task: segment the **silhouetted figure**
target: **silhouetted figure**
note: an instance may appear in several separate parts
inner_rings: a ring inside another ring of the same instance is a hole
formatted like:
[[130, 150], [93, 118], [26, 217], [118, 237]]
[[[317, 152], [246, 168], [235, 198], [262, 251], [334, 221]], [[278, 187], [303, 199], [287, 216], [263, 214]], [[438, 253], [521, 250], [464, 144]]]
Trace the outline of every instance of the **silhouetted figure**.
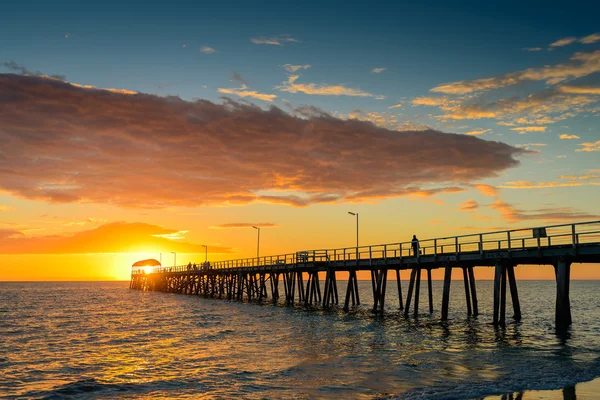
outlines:
[[413, 235], [412, 243], [412, 247], [414, 256], [418, 256], [419, 254], [419, 241], [416, 236], [417, 235]]
[[192, 264], [190, 261], [187, 266], [187, 270], [191, 270], [192, 266]]

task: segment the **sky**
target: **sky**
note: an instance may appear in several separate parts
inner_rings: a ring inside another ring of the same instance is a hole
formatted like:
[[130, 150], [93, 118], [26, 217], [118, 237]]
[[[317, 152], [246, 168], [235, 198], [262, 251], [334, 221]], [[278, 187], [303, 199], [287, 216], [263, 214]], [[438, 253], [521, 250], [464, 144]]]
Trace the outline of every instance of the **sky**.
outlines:
[[[404, 242], [417, 233], [420, 239], [599, 220], [600, 168], [600, 6], [591, 2], [547, 3], [421, 2], [417, 4], [330, 2], [220, 2], [209, 6], [195, 2], [121, 2], [21, 1], [1, 5], [0, 20], [0, 280], [70, 280], [129, 279], [131, 263], [144, 258], [158, 258], [166, 265], [255, 257], [260, 226], [260, 255], [274, 255], [309, 249], [354, 247], [357, 227], [349, 211], [360, 214], [359, 239], [361, 245]], [[528, 266], [517, 268], [518, 279], [553, 279], [552, 267]], [[600, 268], [584, 264], [573, 268], [574, 279], [600, 279]], [[492, 269], [479, 269], [476, 276], [490, 279]]]

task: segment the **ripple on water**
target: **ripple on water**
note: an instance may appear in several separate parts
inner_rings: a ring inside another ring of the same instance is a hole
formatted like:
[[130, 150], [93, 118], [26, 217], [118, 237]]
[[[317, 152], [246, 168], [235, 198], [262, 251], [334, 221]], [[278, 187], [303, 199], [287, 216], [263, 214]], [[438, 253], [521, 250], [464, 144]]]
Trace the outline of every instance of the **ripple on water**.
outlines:
[[[339, 308], [323, 311], [269, 304], [259, 305], [160, 293], [146, 293], [127, 289], [127, 283], [0, 284], [0, 303], [5, 305], [0, 328], [0, 392], [12, 397], [66, 398], [71, 397], [101, 398], [125, 395], [129, 397], [197, 397], [205, 395], [216, 398], [324, 398], [357, 397], [376, 398], [391, 395], [401, 398], [468, 398], [527, 389], [556, 388], [600, 376], [600, 304], [593, 294], [600, 289], [600, 282], [571, 282], [574, 327], [565, 335], [557, 335], [553, 326], [554, 283], [550, 282], [519, 282], [524, 321], [499, 329], [490, 324], [492, 282], [479, 282], [480, 316], [476, 319], [466, 318], [463, 297], [458, 289], [451, 291], [451, 320], [441, 323], [437, 303], [434, 315], [420, 314], [418, 319], [404, 319], [397, 309], [398, 301], [391, 290], [386, 299], [387, 309], [384, 318], [370, 312], [370, 282], [360, 282], [362, 305], [345, 314]], [[441, 282], [434, 282], [434, 299], [441, 299]]]

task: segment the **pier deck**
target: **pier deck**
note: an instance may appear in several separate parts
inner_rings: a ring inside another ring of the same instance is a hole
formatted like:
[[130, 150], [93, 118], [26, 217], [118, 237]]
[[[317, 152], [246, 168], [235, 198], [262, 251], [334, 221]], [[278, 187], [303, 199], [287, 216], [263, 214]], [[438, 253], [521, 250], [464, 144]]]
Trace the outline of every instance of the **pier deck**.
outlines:
[[[571, 263], [600, 263], [600, 221], [587, 222], [429, 239], [420, 241], [420, 250], [416, 255], [410, 242], [333, 249], [305, 250], [287, 254], [213, 262], [196, 267], [182, 266], [154, 268], [149, 274], [142, 268], [133, 268], [130, 287], [134, 289], [194, 294], [233, 300], [279, 300], [279, 277], [283, 279], [285, 302], [290, 306], [296, 302], [327, 307], [339, 304], [337, 272], [349, 272], [343, 309], [360, 304], [356, 271], [370, 271], [373, 291], [373, 312], [383, 312], [389, 271], [395, 271], [400, 308], [408, 318], [412, 301], [415, 317], [418, 313], [420, 284], [422, 271], [427, 271], [429, 311], [433, 313], [433, 302], [431, 290], [431, 269], [445, 268], [441, 318], [447, 319], [452, 269], [462, 268], [468, 315], [478, 316], [478, 303], [473, 267], [495, 267], [493, 323], [505, 325], [506, 285], [508, 280], [514, 311], [514, 319], [520, 319], [521, 315], [514, 269], [517, 265], [554, 265], [557, 284], [556, 327], [565, 327], [571, 324], [569, 290]], [[407, 298], [403, 300], [400, 270], [411, 270]], [[319, 272], [326, 277], [322, 295]]]

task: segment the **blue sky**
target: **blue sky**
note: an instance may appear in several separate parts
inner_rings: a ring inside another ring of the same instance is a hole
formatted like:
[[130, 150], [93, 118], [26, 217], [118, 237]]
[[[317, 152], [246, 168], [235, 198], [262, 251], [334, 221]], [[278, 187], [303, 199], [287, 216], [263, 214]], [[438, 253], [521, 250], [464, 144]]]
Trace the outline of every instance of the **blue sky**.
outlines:
[[[272, 215], [287, 216], [296, 223], [307, 219], [284, 207], [309, 207], [318, 219], [328, 220], [331, 201], [341, 207], [361, 206], [361, 212], [383, 215], [412, 207], [429, 216], [433, 226], [446, 218], [455, 231], [599, 219], [596, 199], [600, 194], [600, 6], [595, 2], [552, 3], [548, 2], [419, 2], [415, 4], [346, 2], [163, 2], [20, 2], [0, 5], [0, 84], [14, 95], [36, 93], [51, 85], [53, 96], [81, 96], [102, 111], [115, 106], [93, 89], [113, 89], [114, 101], [132, 113], [122, 116], [123, 131], [145, 132], [160, 143], [166, 161], [193, 148], [208, 156], [229, 149], [211, 161], [218, 165], [225, 156], [249, 171], [235, 183], [251, 192], [236, 198], [245, 208], [228, 207], [231, 188], [215, 187], [208, 200], [195, 206], [208, 207], [225, 223], [249, 224], [239, 216], [279, 225]], [[70, 193], [60, 199], [76, 199], [81, 208], [78, 219], [53, 228], [26, 216], [32, 208], [44, 215], [67, 214], [55, 198], [33, 195], [30, 189], [60, 186], [64, 180], [49, 174], [25, 188], [7, 175], [0, 186], [0, 211], [4, 219], [25, 232], [70, 232], [85, 221], [145, 220], [131, 211], [111, 209], [118, 218], [90, 206], [95, 202], [135, 207], [135, 200], [91, 180], [79, 182], [96, 200]], [[263, 158], [256, 144], [266, 143], [281, 153], [288, 148], [305, 149], [305, 143], [286, 143], [287, 126], [301, 127], [307, 120], [324, 129], [311, 139], [322, 141], [304, 167], [329, 165], [325, 153], [338, 144], [347, 152], [331, 153], [331, 173], [324, 169], [329, 192], [318, 182], [291, 175], [296, 165], [277, 164], [268, 167], [246, 164], [244, 145], [255, 160]], [[41, 99], [27, 96], [33, 115], [11, 119], [11, 128], [35, 136], [46, 131], [43, 122], [62, 123], [66, 131], [55, 132], [69, 147], [71, 138], [89, 134], [92, 141], [106, 133], [98, 122], [111, 117], [90, 109], [79, 115], [67, 115], [76, 105], [67, 103], [70, 97], [53, 98], [55, 108], [65, 113], [55, 121]], [[235, 130], [222, 132], [241, 142], [209, 148], [221, 139], [182, 122], [183, 110], [205, 113], [208, 106], [193, 103], [197, 98], [220, 104], [225, 98], [257, 105], [262, 112], [242, 110], [255, 118], [249, 128], [228, 120], [220, 121]], [[29, 142], [31, 154], [19, 154], [25, 148], [6, 127], [0, 129], [19, 160], [54, 157], [60, 161], [72, 156]], [[390, 177], [394, 184], [368, 173], [383, 173], [373, 165], [379, 162], [393, 165], [430, 146], [437, 148]], [[363, 157], [358, 165], [344, 164], [347, 156], [379, 141], [399, 150], [396, 154], [375, 147], [373, 160]], [[356, 123], [324, 126], [308, 105], [345, 121], [360, 120], [375, 123], [376, 131]], [[180, 176], [182, 186], [195, 176], [178, 164], [169, 166], [171, 177], [156, 171], [158, 185]], [[167, 191], [159, 197], [167, 207], [194, 207], [193, 199], [204, 196], [202, 191], [182, 201]], [[432, 145], [429, 129], [477, 137], [476, 142], [445, 135]], [[478, 168], [474, 159], [486, 150], [501, 163]], [[73, 88], [45, 84], [43, 75], [61, 75]], [[253, 182], [254, 167], [264, 175], [274, 174], [276, 183]], [[368, 178], [344, 186], [344, 176], [364, 171]], [[270, 106], [281, 108], [287, 115], [270, 124]], [[186, 145], [176, 149], [163, 135], [176, 135]], [[220, 171], [203, 170], [201, 164], [195, 167], [209, 177], [224, 179]], [[424, 178], [415, 173], [403, 181], [403, 169], [422, 169]], [[164, 134], [161, 123], [185, 130], [189, 136], [175, 130]], [[24, 176], [38, 176], [25, 163], [19, 166]], [[507, 153], [489, 143], [500, 142], [513, 146]], [[282, 238], [295, 237], [291, 227], [281, 228]], [[31, 75], [40, 81], [14, 78], [7, 74]], [[166, 225], [166, 219], [157, 214], [151, 223]], [[113, 142], [97, 144], [110, 154]], [[153, 119], [159, 128], [144, 126], [146, 118]], [[420, 142], [411, 139], [414, 132], [424, 132]], [[185, 217], [172, 229], [185, 230]], [[520, 161], [520, 166], [508, 166], [513, 155]], [[47, 171], [69, 172], [56, 164]], [[197, 242], [205, 241], [198, 232], [190, 232]], [[411, 214], [407, 226], [420, 223]], [[154, 95], [159, 97], [132, 96], [128, 92]], [[141, 183], [137, 177], [122, 189]], [[397, 141], [387, 142], [390, 130]], [[84, 162], [73, 155], [72, 165]]]

